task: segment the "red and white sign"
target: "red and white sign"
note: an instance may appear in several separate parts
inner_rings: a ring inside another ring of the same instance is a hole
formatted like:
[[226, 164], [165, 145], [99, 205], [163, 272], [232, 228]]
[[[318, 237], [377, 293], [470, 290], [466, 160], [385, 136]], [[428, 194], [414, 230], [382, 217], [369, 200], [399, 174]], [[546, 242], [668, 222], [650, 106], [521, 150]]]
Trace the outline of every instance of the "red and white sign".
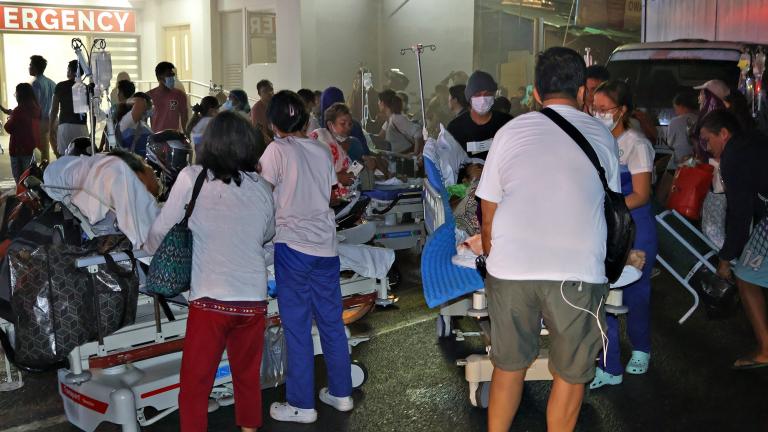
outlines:
[[106, 403], [92, 398], [76, 391], [62, 383], [61, 386], [61, 390], [64, 395], [74, 402], [101, 414], [106, 414], [109, 405]]
[[73, 32], [86, 33], [90, 32], [105, 33], [134, 33], [136, 29], [135, 12], [127, 10], [113, 10], [37, 7], [13, 6], [0, 6], [0, 30], [36, 31], [45, 32]]

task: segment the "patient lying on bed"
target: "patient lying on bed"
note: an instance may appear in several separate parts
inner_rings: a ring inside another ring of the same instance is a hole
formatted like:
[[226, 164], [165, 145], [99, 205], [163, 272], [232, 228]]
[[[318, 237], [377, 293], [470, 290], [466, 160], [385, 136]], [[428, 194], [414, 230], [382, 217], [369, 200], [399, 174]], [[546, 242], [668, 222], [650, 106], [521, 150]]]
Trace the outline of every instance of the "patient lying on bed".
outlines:
[[48, 165], [44, 175], [44, 190], [54, 200], [74, 205], [92, 226], [103, 220], [112, 211], [118, 228], [131, 242], [135, 249], [141, 248], [145, 243], [151, 226], [160, 211], [155, 197], [159, 194], [159, 184], [153, 170], [134, 154], [119, 150], [90, 156], [64, 156]]

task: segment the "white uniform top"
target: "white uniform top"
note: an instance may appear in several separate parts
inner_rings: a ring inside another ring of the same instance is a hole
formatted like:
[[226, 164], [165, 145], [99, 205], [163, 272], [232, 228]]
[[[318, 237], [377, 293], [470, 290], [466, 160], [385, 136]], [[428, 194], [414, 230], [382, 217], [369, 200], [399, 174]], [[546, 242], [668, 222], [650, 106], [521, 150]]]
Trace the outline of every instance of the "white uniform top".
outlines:
[[275, 243], [283, 243], [295, 250], [308, 255], [320, 257], [330, 257], [337, 256], [337, 249], [334, 212], [330, 207], [331, 188], [338, 182], [332, 161], [331, 151], [328, 146], [316, 140], [305, 138], [288, 137], [277, 139], [268, 145], [260, 160], [261, 175], [275, 187], [273, 192], [276, 209], [276, 228]]
[[630, 128], [617, 138], [619, 150], [619, 159], [622, 169], [627, 169], [632, 175], [647, 172], [653, 172], [653, 167], [655, 152], [651, 143], [642, 133], [634, 129]]
[[[267, 299], [267, 271], [263, 246], [275, 233], [274, 207], [270, 185], [256, 173], [242, 174], [241, 185], [214, 180], [209, 172], [209, 179], [203, 185], [189, 221], [189, 227], [193, 235], [193, 252], [191, 285], [189, 300], [206, 297], [224, 301], [258, 301]], [[146, 251], [154, 253], [169, 230], [184, 218], [186, 206], [191, 198], [194, 184], [203, 167], [196, 165], [185, 168], [180, 172], [167, 200], [150, 231]]]
[[[487, 271], [496, 278], [511, 280], [578, 280], [590, 283], [605, 283], [606, 225], [604, 214], [604, 191], [596, 170], [579, 146], [555, 124], [541, 113], [533, 112], [515, 118], [497, 132], [487, 159], [477, 191], [477, 197], [498, 204], [492, 227], [492, 248], [487, 263]], [[556, 105], [551, 107], [577, 128], [592, 145], [605, 171], [609, 187], [616, 192], [620, 191], [617, 144], [611, 133], [596, 119], [572, 107]]]

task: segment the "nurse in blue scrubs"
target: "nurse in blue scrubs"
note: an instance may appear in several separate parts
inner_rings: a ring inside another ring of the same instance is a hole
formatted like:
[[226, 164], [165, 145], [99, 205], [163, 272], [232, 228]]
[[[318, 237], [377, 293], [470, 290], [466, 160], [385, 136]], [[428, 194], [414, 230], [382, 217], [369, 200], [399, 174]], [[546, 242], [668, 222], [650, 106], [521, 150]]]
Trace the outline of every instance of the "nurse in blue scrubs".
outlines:
[[623, 304], [629, 308], [627, 316], [627, 330], [632, 347], [632, 356], [626, 367], [622, 366], [620, 355], [619, 332], [618, 318], [614, 315], [607, 314], [607, 333], [608, 339], [607, 356], [601, 356], [594, 380], [590, 385], [591, 390], [607, 385], [617, 385], [623, 381], [623, 372], [639, 375], [648, 371], [650, 356], [650, 281], [657, 250], [657, 242], [655, 220], [650, 203], [651, 187], [654, 156], [653, 146], [640, 130], [631, 126], [631, 115], [633, 108], [629, 88], [625, 83], [618, 81], [607, 81], [597, 88], [594, 98], [593, 115], [602, 121], [617, 139], [619, 150], [622, 192], [637, 228], [636, 238], [633, 249], [638, 249], [645, 252], [646, 259], [641, 278], [636, 282], [623, 288]]

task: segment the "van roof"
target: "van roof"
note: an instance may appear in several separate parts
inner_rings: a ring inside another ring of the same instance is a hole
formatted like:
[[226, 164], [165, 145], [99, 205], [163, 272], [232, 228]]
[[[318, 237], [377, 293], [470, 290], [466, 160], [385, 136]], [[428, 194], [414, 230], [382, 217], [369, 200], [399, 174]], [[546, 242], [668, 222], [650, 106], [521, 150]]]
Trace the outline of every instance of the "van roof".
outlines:
[[677, 40], [669, 42], [654, 42], [623, 45], [615, 49], [611, 55], [608, 61], [635, 61], [658, 60], [694, 60], [717, 61], [730, 61], [737, 62], [743, 50], [757, 45], [741, 42], [694, 40]]
[[747, 47], [759, 45], [755, 43], [723, 41], [712, 41], [693, 39], [682, 39], [669, 42], [654, 42], [630, 44], [619, 46], [614, 52], [638, 50], [657, 50], [662, 49], [666, 50], [693, 49], [710, 49], [733, 50], [741, 51]]

